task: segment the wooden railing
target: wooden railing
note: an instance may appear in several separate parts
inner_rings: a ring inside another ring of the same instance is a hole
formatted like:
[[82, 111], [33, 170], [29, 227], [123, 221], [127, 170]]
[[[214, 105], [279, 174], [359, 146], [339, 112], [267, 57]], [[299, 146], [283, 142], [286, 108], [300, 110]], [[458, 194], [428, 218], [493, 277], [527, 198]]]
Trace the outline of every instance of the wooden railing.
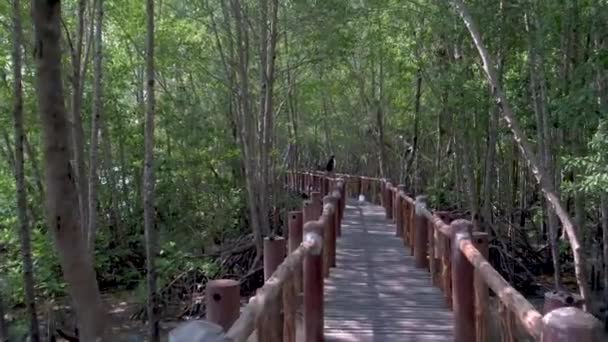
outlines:
[[253, 335], [260, 341], [296, 341], [296, 311], [302, 306], [304, 324], [301, 331], [304, 341], [323, 342], [323, 278], [328, 276], [331, 267], [335, 267], [336, 239], [340, 234], [346, 198], [363, 195], [371, 202], [384, 206], [386, 218], [395, 222], [395, 233], [409, 249], [414, 258], [416, 267], [428, 269], [432, 284], [442, 290], [447, 306], [454, 311], [454, 342], [495, 341], [489, 336], [490, 290], [496, 295], [502, 313], [501, 336], [503, 341], [516, 341], [515, 326], [517, 320], [525, 332], [535, 340], [545, 342], [570, 342], [607, 341], [599, 319], [575, 307], [561, 307], [542, 314], [499, 274], [488, 261], [489, 237], [487, 233], [473, 231], [471, 222], [463, 219], [451, 221], [441, 213], [428, 210], [424, 196], [418, 196], [415, 200], [405, 194], [404, 185], [395, 186], [383, 179], [339, 174], [330, 175], [317, 172], [291, 172], [286, 175], [286, 186], [308, 194], [310, 199], [305, 201], [302, 210], [288, 213], [288, 240], [281, 237], [264, 240], [264, 269], [265, 283], [240, 313], [239, 283], [231, 280], [213, 280], [207, 286], [207, 320], [222, 326], [227, 333], [212, 336], [223, 336], [213, 341], [246, 341]]
[[362, 193], [376, 203], [380, 201], [385, 210], [386, 218], [395, 221], [395, 232], [409, 248], [415, 260], [416, 267], [425, 268], [430, 272], [432, 285], [436, 286], [442, 290], [446, 303], [454, 311], [454, 340], [458, 342], [484, 341], [493, 341], [496, 337], [491, 338], [489, 334], [490, 300], [490, 289], [496, 295], [502, 313], [500, 333], [503, 341], [516, 341], [515, 326], [517, 320], [525, 332], [536, 341], [549, 342], [557, 342], [608, 341], [600, 321], [592, 315], [572, 306], [556, 307], [555, 302], [547, 312], [543, 315], [496, 271], [488, 261], [489, 245], [489, 237], [487, 233], [474, 231], [471, 221], [459, 219], [449, 223], [441, 212], [433, 212], [427, 209], [425, 196], [418, 196], [415, 200], [405, 194], [403, 185], [395, 186], [386, 180], [374, 178], [345, 175], [338, 175], [346, 180], [347, 193]]
[[288, 214], [288, 240], [282, 237], [268, 238], [264, 239], [264, 272], [265, 282], [240, 313], [240, 304], [239, 285], [237, 281], [223, 279], [210, 281], [206, 288], [207, 311], [207, 320], [220, 325], [226, 332], [224, 337], [235, 342], [247, 341], [253, 333], [259, 342], [296, 341], [296, 313], [301, 303], [303, 314], [303, 336], [305, 341], [323, 341], [324, 313], [323, 306], [324, 280], [329, 274], [330, 268], [336, 266], [336, 239], [340, 235], [342, 218], [345, 205], [345, 180], [327, 175], [299, 173], [289, 177], [287, 185], [293, 189], [307, 193], [310, 199], [305, 201], [301, 211], [293, 211]]

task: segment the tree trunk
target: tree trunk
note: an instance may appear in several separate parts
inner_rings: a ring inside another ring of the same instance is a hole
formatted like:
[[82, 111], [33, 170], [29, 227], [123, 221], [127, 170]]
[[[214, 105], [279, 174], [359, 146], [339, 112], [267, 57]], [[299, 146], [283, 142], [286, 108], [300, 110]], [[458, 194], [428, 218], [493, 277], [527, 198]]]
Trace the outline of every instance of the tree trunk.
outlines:
[[[555, 190], [554, 177], [551, 164], [551, 139], [548, 124], [549, 124], [544, 87], [544, 77], [542, 55], [539, 53], [537, 45], [540, 39], [539, 28], [536, 24], [535, 13], [526, 19], [526, 28], [530, 37], [529, 47], [530, 61], [530, 86], [536, 120], [537, 129], [538, 151], [540, 158], [541, 167], [547, 176], [547, 183]], [[543, 199], [542, 204], [543, 211], [547, 213], [547, 220], [549, 235], [549, 241], [554, 271], [554, 285], [557, 290], [562, 286], [558, 244], [558, 229], [554, 212], [548, 202]]]
[[87, 246], [92, 256], [94, 256], [97, 225], [98, 221], [97, 206], [98, 199], [97, 190], [98, 184], [99, 136], [102, 111], [102, 52], [103, 0], [95, 0], [96, 7], [95, 10], [96, 14], [95, 27], [94, 48], [95, 50], [94, 55], [93, 107], [91, 123], [90, 157], [89, 162], [89, 170], [88, 213], [88, 227], [87, 231], [88, 237], [88, 242]]
[[155, 263], [157, 253], [158, 237], [155, 224], [155, 186], [154, 163], [154, 135], [155, 125], [154, 121], [155, 111], [155, 87], [154, 64], [154, 0], [146, 0], [146, 7], [147, 26], [146, 49], [146, 90], [147, 96], [145, 122], [145, 149], [143, 179], [144, 227], [146, 250], [147, 285], [147, 314], [149, 333], [149, 338], [151, 342], [158, 342], [160, 339], [158, 309], [156, 264]]
[[573, 254], [575, 270], [577, 281], [581, 295], [585, 303], [584, 307], [587, 310], [591, 309], [590, 304], [590, 291], [587, 281], [587, 266], [584, 254], [582, 253], [578, 235], [571, 218], [563, 206], [558, 195], [552, 188], [551, 183], [538, 160], [531, 145], [520, 126], [509, 104], [494, 70], [494, 65], [486, 48], [476, 25], [462, 0], [454, 0], [457, 9], [472, 37], [482, 59], [484, 71], [487, 75], [489, 83], [496, 89], [495, 95], [498, 103], [502, 110], [503, 117], [513, 134], [515, 139], [518, 144], [523, 156], [529, 164], [534, 175], [541, 187], [546, 198], [552, 205], [563, 226], [567, 233]]
[[69, 126], [63, 100], [63, 86], [61, 78], [61, 55], [60, 36], [61, 9], [59, 1], [35, 0], [33, 4], [33, 19], [35, 27], [35, 58], [37, 65], [37, 83], [38, 99], [42, 125], [45, 156], [46, 202], [47, 224], [53, 235], [64, 277], [67, 283], [77, 314], [79, 334], [82, 341], [96, 341], [104, 335], [106, 321], [92, 260], [86, 249], [79, 214], [72, 208], [78, 208], [78, 197], [70, 163], [69, 142]]
[[77, 28], [75, 45], [72, 51], [72, 88], [71, 101], [72, 123], [71, 135], [73, 140], [73, 151], [76, 167], [76, 173], [75, 175], [79, 202], [80, 214], [83, 232], [88, 228], [88, 185], [86, 173], [85, 156], [85, 144], [81, 110], [83, 93], [82, 81], [83, 77], [82, 66], [82, 50], [84, 38], [84, 21], [86, 5], [86, 0], [78, 0]]
[[29, 331], [29, 337], [32, 342], [40, 341], [40, 337], [36, 307], [35, 298], [35, 283], [33, 271], [33, 265], [31, 249], [31, 230], [27, 213], [27, 198], [25, 182], [24, 163], [24, 142], [25, 138], [24, 131], [23, 104], [22, 69], [22, 53], [21, 48], [23, 41], [22, 37], [21, 14], [21, 6], [19, 0], [13, 0], [13, 49], [12, 54], [14, 81], [13, 89], [14, 93], [14, 105], [13, 109], [14, 123], [14, 132], [15, 158], [14, 170], [16, 185], [16, 197], [19, 228], [19, 234], [21, 245], [21, 254], [23, 266], [24, 288], [26, 310], [28, 315]]
[[[0, 288], [0, 342], [9, 342], [8, 325], [5, 319], [5, 309], [3, 299], [4, 293], [3, 295], [3, 290], [4, 289]], [[0, 279], [1, 282], [3, 280], [1, 279]]]
[[235, 22], [235, 33], [237, 52], [236, 71], [238, 88], [237, 109], [237, 124], [239, 128], [240, 145], [243, 158], [245, 162], [245, 176], [247, 192], [247, 196], [251, 227], [254, 237], [256, 248], [256, 262], [261, 258], [263, 251], [263, 238], [260, 215], [258, 207], [257, 184], [258, 179], [257, 175], [256, 158], [256, 136], [255, 131], [257, 127], [256, 119], [254, 114], [251, 110], [250, 99], [248, 73], [249, 59], [249, 41], [246, 22], [242, 5], [240, 0], [231, 0], [231, 7]]
[[419, 159], [419, 155], [418, 151], [419, 145], [418, 143], [419, 135], [420, 109], [422, 92], [422, 73], [419, 69], [417, 73], [416, 88], [415, 97], [414, 120], [413, 150], [412, 151], [413, 155], [412, 157], [414, 166], [413, 169], [412, 182], [413, 190], [416, 195], [420, 193], [420, 180]]
[[[603, 272], [603, 279], [604, 297], [608, 302], [608, 192], [604, 190], [601, 194], [600, 202], [601, 214], [601, 221], [603, 244], [603, 263], [604, 267]], [[608, 113], [608, 75], [605, 68], [599, 67], [596, 70], [596, 75], [597, 91], [599, 102], [599, 112], [604, 114]], [[608, 38], [605, 34], [607, 26], [605, 19], [601, 26], [603, 29], [601, 34], [597, 34], [594, 38], [595, 42], [594, 41], [595, 48], [599, 51], [608, 47]], [[600, 7], [600, 13], [604, 14], [603, 18], [605, 18], [606, 11], [608, 7], [604, 5]]]
[[123, 235], [120, 210], [118, 205], [119, 201], [118, 195], [119, 193], [119, 189], [117, 173], [114, 168], [114, 164], [112, 156], [112, 149], [110, 133], [107, 128], [107, 124], [103, 118], [101, 118], [100, 125], [103, 148], [104, 160], [104, 168], [106, 171], [108, 182], [108, 186], [110, 189], [110, 220], [114, 236], [119, 244], [123, 244]]
[[29, 142], [27, 135], [24, 135], [24, 144], [27, 155], [32, 167], [35, 179], [36, 187], [39, 193], [40, 199], [44, 199], [45, 193], [43, 183], [43, 178], [42, 173], [39, 166], [37, 154], [33, 146]]
[[608, 193], [604, 192], [601, 196], [601, 225], [602, 229], [603, 249], [603, 263], [604, 267], [603, 272], [603, 281], [604, 297], [608, 299]]

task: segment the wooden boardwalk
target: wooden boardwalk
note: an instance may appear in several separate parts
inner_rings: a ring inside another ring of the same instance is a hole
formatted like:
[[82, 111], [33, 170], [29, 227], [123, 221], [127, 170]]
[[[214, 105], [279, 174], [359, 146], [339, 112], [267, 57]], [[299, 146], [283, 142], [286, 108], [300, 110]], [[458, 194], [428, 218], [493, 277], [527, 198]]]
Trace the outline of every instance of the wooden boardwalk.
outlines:
[[330, 277], [325, 281], [325, 331], [326, 341], [360, 341], [364, 342], [417, 341], [452, 341], [453, 317], [446, 305], [440, 290], [431, 285], [429, 271], [415, 268], [410, 252], [395, 235], [395, 224], [385, 219], [383, 208], [372, 204], [349, 201], [346, 207], [342, 229], [342, 237], [338, 240], [337, 253], [337, 268], [332, 268]]

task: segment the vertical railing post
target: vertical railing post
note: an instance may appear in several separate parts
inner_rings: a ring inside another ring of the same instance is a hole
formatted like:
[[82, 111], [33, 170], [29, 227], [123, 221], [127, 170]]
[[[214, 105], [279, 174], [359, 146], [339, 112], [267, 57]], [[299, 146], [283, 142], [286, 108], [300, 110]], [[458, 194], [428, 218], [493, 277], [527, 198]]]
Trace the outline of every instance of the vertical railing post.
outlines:
[[[490, 316], [489, 305], [489, 290], [488, 286], [478, 271], [475, 269], [474, 276], [475, 300], [475, 306], [476, 336], [478, 342], [483, 342], [488, 341], [488, 317]], [[489, 237], [488, 233], [482, 232], [473, 232], [472, 242], [477, 249], [487, 260], [489, 255]]]
[[452, 293], [451, 256], [451, 238], [443, 234], [440, 233], [443, 252], [441, 260], [442, 268], [442, 285], [445, 300], [447, 306], [451, 309], [453, 308], [452, 297]]
[[[303, 215], [302, 211], [293, 211], [289, 213], [288, 220], [288, 239], [289, 251], [290, 253], [294, 251], [298, 248], [302, 241], [303, 235]], [[297, 292], [301, 292], [302, 270], [300, 265], [294, 272], [295, 285]]]
[[410, 252], [411, 256], [415, 255], [416, 242], [415, 244], [416, 239], [416, 235], [415, 214], [415, 202], [413, 203], [410, 202], [410, 208], [408, 220], [410, 229], [409, 230], [410, 236], [409, 234]]
[[391, 188], [391, 192], [388, 194], [391, 196], [392, 210], [392, 219], [393, 223], [397, 223], [398, 202], [399, 196], [399, 192], [398, 185], [397, 187], [396, 185]]
[[380, 181], [379, 179], [380, 191], [380, 201], [381, 205], [385, 210], [386, 213], [387, 204], [386, 195], [386, 181], [385, 179], [381, 179]]
[[323, 240], [323, 230], [316, 224], [304, 224], [304, 234], [306, 240], [312, 240], [316, 239], [318, 248], [306, 256], [303, 263], [304, 275], [303, 291], [304, 321], [304, 341], [319, 342], [323, 341], [324, 316], [323, 287], [323, 254], [322, 250]]
[[[284, 342], [296, 342], [296, 326], [297, 298], [302, 288], [302, 265], [296, 265], [292, 278], [284, 285], [283, 292], [283, 311], [284, 317], [283, 336]], [[303, 218], [302, 211], [291, 211], [288, 216], [288, 252], [292, 253], [298, 248], [302, 241], [303, 235]]]
[[389, 182], [387, 182], [385, 186], [384, 196], [386, 201], [386, 205], [385, 209], [386, 213], [386, 219], [391, 220], [392, 220], [393, 216], [393, 198], [392, 191], [393, 185]]
[[[338, 187], [338, 189], [340, 194], [339, 201], [339, 215], [341, 221], [343, 218], [346, 206], [346, 199], [347, 199], [344, 186]], [[337, 184], [343, 183], [343, 180], [339, 180]]]
[[313, 206], [315, 209], [315, 217], [311, 220], [317, 220], [320, 216], [322, 212], [322, 196], [320, 192], [314, 191], [313, 191], [310, 196]]
[[337, 179], [332, 187], [331, 195], [338, 198], [337, 203], [338, 210], [336, 212], [333, 216], [336, 235], [336, 239], [342, 235], [341, 227], [341, 223], [344, 205], [347, 198], [341, 195], [338, 187], [341, 182]]
[[592, 315], [577, 308], [573, 307], [561, 307], [550, 312], [543, 317], [543, 326], [541, 334], [541, 342], [593, 342], [608, 341], [608, 335], [604, 332], [601, 322]]
[[240, 309], [240, 285], [238, 281], [229, 279], [217, 279], [208, 282], [206, 288], [206, 320], [217, 324], [223, 327], [226, 332], [238, 318]]
[[404, 220], [403, 222], [404, 214], [404, 202], [402, 196], [405, 190], [405, 185], [402, 184], [398, 186], [398, 191], [396, 192], [395, 201], [396, 205], [395, 206], [396, 210], [394, 214], [395, 218], [396, 226], [396, 236], [403, 238], [404, 234]]
[[403, 213], [403, 238], [404, 246], [405, 246], [409, 247], [411, 243], [409, 237], [410, 239], [410, 230], [411, 228], [409, 220], [410, 210], [410, 205], [408, 200], [404, 200], [403, 203], [404, 210]]
[[476, 341], [474, 299], [474, 268], [459, 248], [461, 240], [470, 239], [470, 232], [472, 228], [471, 222], [464, 220], [457, 220], [451, 223], [451, 228], [453, 233], [452, 242], [452, 275], [453, 297], [454, 327], [454, 342], [465, 342]]
[[426, 218], [427, 231], [428, 235], [428, 257], [429, 269], [431, 277], [431, 282], [434, 287], [437, 283], [437, 273], [436, 252], [435, 229], [434, 225], [432, 221]]
[[323, 198], [324, 206], [330, 205], [332, 209], [331, 215], [327, 216], [327, 225], [323, 228], [325, 229], [324, 236], [324, 253], [325, 257], [324, 262], [324, 274], [327, 278], [329, 275], [330, 268], [335, 267], [336, 239], [336, 225], [335, 216], [338, 215], [339, 205], [337, 198], [334, 198], [331, 194]]
[[427, 219], [422, 212], [426, 209], [426, 197], [420, 195], [416, 197], [415, 208], [415, 223], [414, 248], [415, 266], [419, 268], [428, 268], [428, 261], [427, 257], [428, 251], [427, 242], [428, 244]]
[[[278, 299], [271, 303], [266, 307], [266, 311], [262, 316], [257, 318], [257, 331], [258, 341], [281, 342], [283, 334], [283, 325], [281, 313], [281, 301]], [[281, 237], [266, 237], [263, 244], [264, 252], [263, 262], [264, 264], [264, 279], [268, 280], [285, 258], [286, 240]], [[281, 294], [278, 298], [283, 298]]]

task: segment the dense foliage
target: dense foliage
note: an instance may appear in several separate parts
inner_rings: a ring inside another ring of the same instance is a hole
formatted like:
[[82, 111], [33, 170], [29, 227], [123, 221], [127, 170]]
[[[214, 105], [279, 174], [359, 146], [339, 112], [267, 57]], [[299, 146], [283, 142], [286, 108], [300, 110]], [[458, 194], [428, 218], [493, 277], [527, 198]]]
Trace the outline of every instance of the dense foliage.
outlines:
[[[548, 242], [549, 209], [508, 128], [503, 124], [471, 38], [449, 1], [343, 0], [313, 1], [279, 1], [274, 76], [271, 145], [268, 152], [270, 169], [267, 216], [274, 207], [284, 210], [294, 205], [281, 194], [280, 175], [286, 168], [317, 168], [335, 153], [338, 172], [384, 176], [406, 185], [411, 193], [428, 193], [433, 207], [467, 211], [481, 218], [482, 224], [496, 236], [511, 240], [504, 255], [517, 254], [514, 231], [539, 253]], [[250, 83], [252, 112], [262, 112], [259, 103], [265, 89], [261, 80], [260, 1], [238, 0], [158, 1], [155, 20], [156, 116], [156, 225], [160, 233], [159, 288], [192, 268], [211, 276], [222, 268], [210, 254], [250, 232], [246, 175], [238, 116], [241, 76], [236, 75], [238, 50], [233, 7], [238, 2], [247, 16], [249, 63], [245, 70]], [[607, 168], [608, 72], [608, 5], [605, 0], [553, 1], [522, 0], [502, 1], [466, 1], [496, 62], [506, 93], [521, 123], [575, 220], [589, 255], [599, 268], [608, 256], [600, 254], [608, 232]], [[145, 8], [139, 1], [105, 0], [103, 34], [103, 108], [100, 148], [97, 242], [95, 246], [95, 267], [101, 290], [133, 290], [144, 286], [143, 191], [145, 87]], [[65, 295], [65, 287], [51, 237], [44, 220], [44, 172], [41, 127], [37, 108], [32, 25], [28, 4], [22, 6], [24, 66], [25, 164], [28, 215], [31, 224], [36, 294], [40, 302]], [[12, 101], [1, 101], [0, 108], [0, 291], [8, 308], [20, 306], [24, 298], [15, 195]], [[89, 156], [94, 94], [92, 64], [93, 0], [88, 0], [85, 14], [83, 98], [81, 110], [85, 156]], [[71, 110], [73, 53], [76, 42], [78, 0], [63, 1], [63, 73], [67, 108]], [[0, 2], [0, 99], [12, 99], [11, 47], [13, 42], [10, 2]], [[561, 249], [566, 272], [571, 268], [568, 248]], [[264, 233], [281, 232], [278, 226]]]

